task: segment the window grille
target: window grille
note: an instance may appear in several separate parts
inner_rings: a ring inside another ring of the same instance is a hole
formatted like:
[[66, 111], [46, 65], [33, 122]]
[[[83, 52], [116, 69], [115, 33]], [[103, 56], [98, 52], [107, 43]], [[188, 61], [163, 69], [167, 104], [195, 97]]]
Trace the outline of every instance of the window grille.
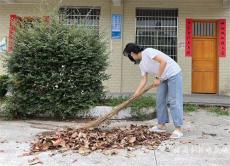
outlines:
[[171, 57], [175, 60], [177, 60], [177, 38], [178, 22], [177, 24], [178, 10], [176, 9], [136, 9], [136, 43], [141, 46], [145, 48], [148, 47], [152, 47], [156, 49], [160, 50]]
[[91, 7], [93, 8], [85, 7], [63, 7], [61, 8], [60, 8], [59, 12], [61, 20], [66, 22], [66, 24], [71, 26], [72, 25], [84, 25], [90, 28], [92, 28], [98, 31], [99, 33], [99, 26], [100, 10], [99, 8]]
[[216, 22], [214, 21], [198, 21], [194, 20], [193, 23], [193, 36], [211, 37], [215, 37], [216, 35]]

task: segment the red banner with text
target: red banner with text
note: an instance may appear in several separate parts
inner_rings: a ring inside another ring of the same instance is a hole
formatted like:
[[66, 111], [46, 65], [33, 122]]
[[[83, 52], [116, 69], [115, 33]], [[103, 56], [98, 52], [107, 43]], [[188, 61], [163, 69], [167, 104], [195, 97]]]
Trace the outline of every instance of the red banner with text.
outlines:
[[17, 21], [17, 17], [16, 14], [11, 14], [10, 17], [10, 25], [9, 32], [8, 47], [8, 52], [12, 52], [13, 48], [13, 40], [16, 29], [15, 25]]
[[218, 51], [219, 57], [226, 57], [226, 19], [220, 19], [219, 22], [219, 29], [218, 27], [219, 31], [219, 35], [217, 36], [219, 36], [218, 40], [219, 42], [218, 47]]
[[187, 17], [186, 22], [186, 32], [185, 47], [185, 56], [191, 57], [192, 55], [192, 19], [188, 19]]
[[[15, 14], [11, 14], [10, 17], [10, 25], [9, 32], [8, 47], [8, 52], [11, 53], [12, 53], [13, 48], [14, 44], [14, 37], [16, 30], [16, 23], [21, 22], [19, 21], [24, 21], [24, 23], [28, 23], [32, 22], [36, 20], [41, 20], [41, 18], [40, 17], [30, 16], [26, 16], [22, 17], [18, 16]], [[48, 16], [43, 16], [43, 20], [48, 23], [49, 23], [50, 19], [50, 17]]]

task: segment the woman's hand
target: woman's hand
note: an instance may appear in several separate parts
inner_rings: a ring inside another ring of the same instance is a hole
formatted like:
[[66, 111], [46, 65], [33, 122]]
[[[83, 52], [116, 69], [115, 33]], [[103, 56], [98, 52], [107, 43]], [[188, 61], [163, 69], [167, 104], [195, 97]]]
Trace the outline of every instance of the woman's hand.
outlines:
[[135, 92], [132, 97], [135, 98], [141, 94], [136, 92]]
[[153, 83], [153, 86], [157, 86], [156, 87], [160, 85], [161, 82], [160, 79], [155, 79]]
[[134, 97], [135, 97], [139, 96], [145, 86], [147, 82], [147, 75], [143, 75], [145, 76], [142, 76], [140, 83], [133, 96]]

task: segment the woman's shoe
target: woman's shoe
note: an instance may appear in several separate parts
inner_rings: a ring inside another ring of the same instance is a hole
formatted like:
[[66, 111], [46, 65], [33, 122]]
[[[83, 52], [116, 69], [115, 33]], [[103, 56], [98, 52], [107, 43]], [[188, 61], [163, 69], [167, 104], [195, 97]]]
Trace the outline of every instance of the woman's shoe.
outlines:
[[166, 132], [166, 130], [158, 127], [159, 126], [155, 126], [149, 129], [150, 132], [156, 132], [161, 133], [162, 132]]
[[178, 139], [182, 137], [183, 135], [183, 133], [182, 132], [178, 130], [174, 130], [171, 136], [169, 137], [172, 139]]

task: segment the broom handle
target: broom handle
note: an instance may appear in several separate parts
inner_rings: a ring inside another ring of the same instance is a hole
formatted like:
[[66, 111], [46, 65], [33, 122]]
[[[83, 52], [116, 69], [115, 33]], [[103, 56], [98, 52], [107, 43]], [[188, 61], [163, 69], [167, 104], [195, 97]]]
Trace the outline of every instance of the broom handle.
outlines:
[[137, 96], [133, 96], [127, 100], [120, 104], [114, 108], [115, 110], [115, 108], [120, 109], [124, 108], [129, 105], [129, 104], [137, 99], [152, 88], [153, 88], [153, 85], [151, 85], [147, 87]]
[[152, 88], [155, 86], [151, 85], [150, 85], [144, 89], [138, 96], [133, 96], [127, 100], [113, 108], [113, 110], [105, 115], [106, 116], [100, 117], [94, 121], [93, 122], [89, 122], [89, 123], [82, 127], [80, 128], [89, 128], [97, 126], [105, 121], [109, 119], [120, 111], [128, 106], [129, 104], [137, 99]]

